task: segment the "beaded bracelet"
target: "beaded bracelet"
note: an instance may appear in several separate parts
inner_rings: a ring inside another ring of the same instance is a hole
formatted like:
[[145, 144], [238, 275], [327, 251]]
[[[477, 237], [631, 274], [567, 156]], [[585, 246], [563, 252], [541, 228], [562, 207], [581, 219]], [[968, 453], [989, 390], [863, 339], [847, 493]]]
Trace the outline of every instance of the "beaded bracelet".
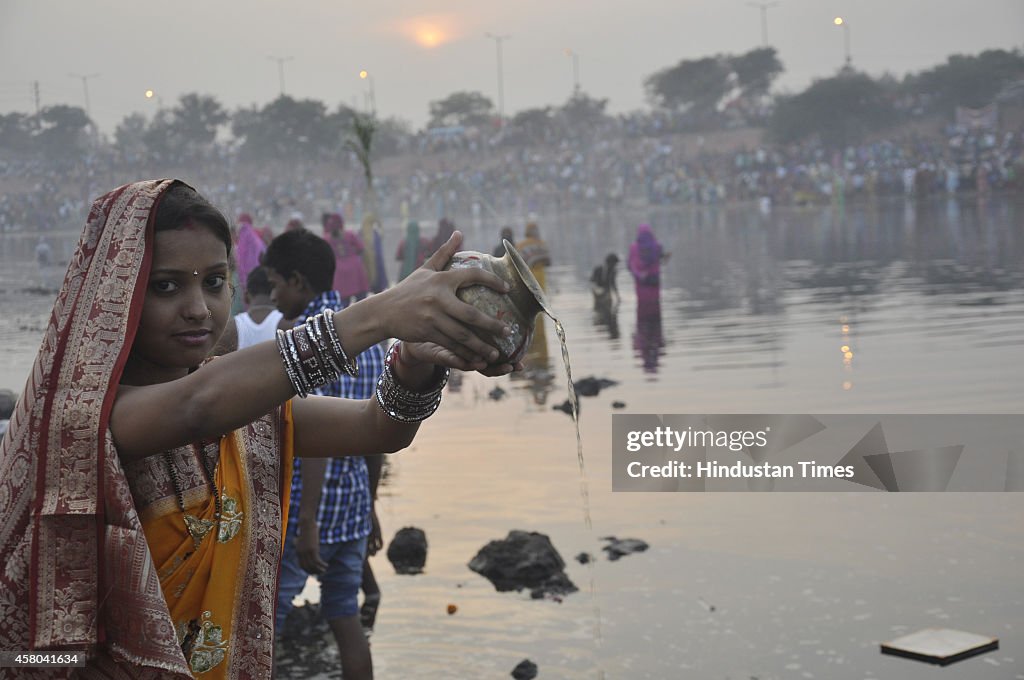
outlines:
[[443, 389], [447, 382], [450, 372], [448, 368], [443, 368], [437, 377], [437, 384], [427, 392], [417, 392], [409, 389], [399, 383], [394, 374], [393, 366], [400, 361], [400, 340], [391, 345], [386, 354], [384, 371], [378, 379], [375, 391], [378, 403], [385, 413], [394, 420], [405, 423], [418, 423], [432, 415], [440, 405]]

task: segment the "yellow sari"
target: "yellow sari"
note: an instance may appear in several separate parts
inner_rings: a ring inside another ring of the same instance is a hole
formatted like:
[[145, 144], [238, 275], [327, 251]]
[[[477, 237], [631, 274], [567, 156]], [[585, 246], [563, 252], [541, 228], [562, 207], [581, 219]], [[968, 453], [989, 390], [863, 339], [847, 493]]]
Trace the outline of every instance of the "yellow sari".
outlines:
[[[263, 668], [269, 677], [272, 660], [273, 621], [278, 563], [284, 536], [293, 453], [290, 401], [277, 413], [273, 413], [206, 446], [188, 446], [125, 465], [125, 471], [175, 631], [187, 665], [194, 676], [213, 679], [260, 676]], [[210, 490], [199, 456], [207, 456], [207, 467], [214, 470], [214, 480], [221, 504], [220, 521], [215, 520], [217, 500]], [[183, 513], [167, 465], [174, 464], [186, 509]]]
[[527, 226], [525, 232], [525, 238], [517, 243], [516, 247], [523, 259], [530, 268], [531, 272], [543, 290], [546, 290], [546, 268], [550, 263], [550, 252], [546, 243], [540, 238], [539, 229], [536, 223], [531, 222]]

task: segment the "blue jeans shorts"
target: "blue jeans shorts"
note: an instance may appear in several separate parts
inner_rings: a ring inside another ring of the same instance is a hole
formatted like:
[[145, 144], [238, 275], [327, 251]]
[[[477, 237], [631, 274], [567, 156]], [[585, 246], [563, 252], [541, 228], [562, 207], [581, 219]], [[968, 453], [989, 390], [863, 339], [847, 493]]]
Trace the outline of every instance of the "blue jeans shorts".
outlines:
[[[366, 554], [368, 536], [350, 541], [320, 545], [320, 557], [328, 565], [326, 571], [317, 577], [321, 585], [321, 614], [328, 620], [358, 615], [358, 594], [362, 580], [363, 564]], [[304, 588], [307, 580], [311, 575], [300, 566], [295, 547], [295, 533], [290, 526], [287, 532], [281, 563], [275, 625], [278, 633], [292, 607], [292, 601]]]

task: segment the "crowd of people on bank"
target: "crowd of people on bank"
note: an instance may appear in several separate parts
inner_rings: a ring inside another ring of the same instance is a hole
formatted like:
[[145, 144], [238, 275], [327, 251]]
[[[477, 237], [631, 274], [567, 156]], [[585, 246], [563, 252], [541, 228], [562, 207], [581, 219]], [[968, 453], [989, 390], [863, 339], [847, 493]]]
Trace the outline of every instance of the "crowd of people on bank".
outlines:
[[[723, 204], [739, 201], [759, 201], [767, 205], [814, 205], [864, 196], [981, 193], [1022, 190], [1024, 129], [974, 130], [949, 124], [941, 133], [871, 141], [832, 151], [814, 142], [782, 146], [749, 141], [716, 148], [697, 135], [684, 136], [624, 117], [598, 130], [581, 129], [578, 134], [554, 140], [520, 139], [515, 145], [498, 135], [477, 134], [467, 141], [440, 146], [407, 143], [401, 155], [378, 160], [374, 183], [378, 215], [421, 214], [529, 214], [564, 209], [605, 209], [617, 205]], [[226, 150], [208, 154], [201, 163], [171, 163], [165, 160], [126, 157], [110, 146], [78, 159], [56, 162], [10, 158], [0, 159], [0, 231], [71, 228], [92, 197], [127, 174], [156, 176], [186, 173], [218, 205], [248, 208], [260, 224], [279, 228], [294, 212], [310, 216], [349, 205], [348, 216], [370, 212], [361, 202], [366, 192], [362, 173], [353, 160], [336, 164], [279, 160], [244, 162]]]

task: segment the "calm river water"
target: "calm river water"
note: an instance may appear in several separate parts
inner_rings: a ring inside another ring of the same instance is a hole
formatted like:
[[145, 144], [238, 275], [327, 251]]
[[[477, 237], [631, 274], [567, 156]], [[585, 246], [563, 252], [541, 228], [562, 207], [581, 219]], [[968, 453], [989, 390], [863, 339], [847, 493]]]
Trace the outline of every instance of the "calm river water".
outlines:
[[[491, 380], [468, 374], [408, 450], [392, 458], [379, 509], [386, 538], [405, 525], [422, 527], [430, 544], [425, 574], [397, 577], [382, 554], [374, 562], [384, 595], [372, 644], [378, 678], [504, 678], [523, 657], [538, 663], [541, 678], [823, 678], [833, 680], [959, 678], [1003, 680], [1024, 675], [1024, 494], [734, 493], [611, 493], [611, 413], [1024, 413], [1024, 363], [1019, 359], [1024, 331], [1024, 203], [1019, 198], [974, 202], [889, 203], [761, 214], [750, 208], [669, 211], [588, 219], [540, 218], [556, 261], [548, 274], [550, 301], [565, 323], [575, 377], [600, 376], [620, 383], [582, 402], [581, 422], [594, 531], [585, 528], [572, 420], [553, 408], [567, 397], [552, 326], [546, 328], [548, 378], [542, 373]], [[0, 386], [21, 390], [63, 269], [40, 270], [33, 261], [34, 238], [8, 235], [0, 239], [0, 343]], [[558, 602], [496, 591], [465, 566], [479, 548], [515, 528], [548, 533], [581, 591]], [[624, 258], [638, 221], [649, 221], [672, 257], [664, 268], [660, 325], [639, 321], [629, 274], [619, 273], [622, 305], [612, 317], [594, 318], [587, 281], [592, 267], [612, 250]], [[944, 669], [879, 654], [878, 644], [925, 627], [948, 627], [999, 637], [1001, 649]], [[651, 549], [611, 563], [599, 551], [603, 535], [643, 538]], [[468, 225], [467, 246], [490, 252], [498, 228]], [[580, 551], [599, 556], [592, 572], [572, 559]], [[72, 247], [75, 236], [54, 244], [59, 256]], [[496, 385], [508, 393], [499, 401], [488, 395]], [[391, 252], [399, 230], [384, 234]]]

